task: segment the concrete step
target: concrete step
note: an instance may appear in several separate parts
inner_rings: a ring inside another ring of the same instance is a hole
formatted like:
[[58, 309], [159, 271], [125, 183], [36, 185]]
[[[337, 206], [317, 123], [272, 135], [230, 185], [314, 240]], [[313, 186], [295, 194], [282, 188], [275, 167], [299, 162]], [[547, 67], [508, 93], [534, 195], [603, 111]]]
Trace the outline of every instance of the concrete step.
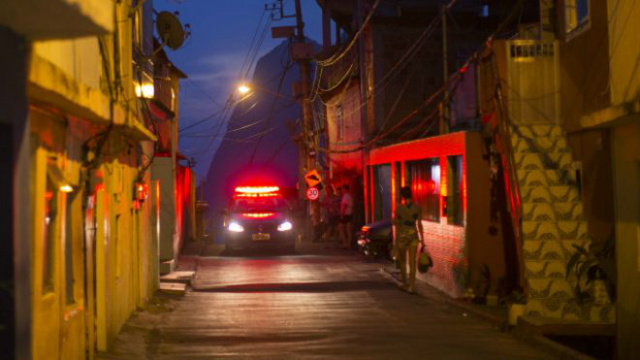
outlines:
[[548, 221], [571, 220], [575, 221], [584, 219], [584, 211], [582, 202], [577, 202], [561, 203], [557, 202], [553, 203], [531, 203], [523, 203], [523, 220], [530, 221]]
[[576, 187], [572, 186], [568, 186], [558, 185], [559, 186], [540, 187], [542, 186], [530, 187], [525, 186], [520, 188], [521, 201], [523, 204], [532, 203], [565, 203], [580, 202], [581, 200]]
[[521, 137], [517, 136], [512, 136], [512, 145], [515, 153], [570, 153], [571, 149], [567, 144], [565, 137], [548, 137], [526, 138]]
[[524, 241], [531, 240], [589, 240], [587, 224], [585, 221], [569, 221], [547, 222], [523, 221], [522, 226], [522, 232]]
[[187, 285], [191, 283], [195, 275], [195, 271], [173, 271], [173, 272], [160, 276], [160, 282], [179, 283], [187, 284]]
[[576, 249], [572, 245], [580, 246], [588, 250], [591, 243], [589, 239], [575, 240], [557, 240], [553, 239], [547, 240], [534, 240], [528, 239], [523, 242], [523, 257], [525, 261], [534, 261], [559, 260], [568, 261], [572, 255], [576, 253]]
[[535, 186], [544, 186], [542, 187], [560, 185], [574, 185], [576, 182], [576, 176], [575, 171], [569, 170], [517, 170], [520, 187]]
[[173, 260], [161, 261], [159, 269], [160, 275], [163, 275], [171, 273], [175, 268], [176, 265], [174, 260], [172, 259]]
[[555, 279], [529, 279], [530, 290], [530, 296], [527, 303], [527, 316], [539, 318], [549, 318], [573, 321], [581, 321], [607, 323], [614, 323], [616, 316], [616, 309], [614, 304], [600, 305], [581, 305], [574, 299], [572, 286], [568, 282]]
[[571, 153], [516, 153], [514, 156], [517, 170], [552, 170], [559, 169], [568, 170], [572, 169], [573, 158]]
[[[616, 336], [616, 325], [612, 322], [593, 322], [582, 320], [572, 320], [538, 317], [524, 316], [519, 319], [517, 327], [514, 331], [520, 336], [541, 336], [545, 335], [558, 336], [593, 336], [597, 335], [604, 336]], [[597, 311], [601, 311], [604, 307], [597, 307]]]
[[183, 283], [165, 282], [161, 282], [159, 285], [159, 291], [162, 293], [173, 295], [183, 295], [186, 293], [187, 285]]

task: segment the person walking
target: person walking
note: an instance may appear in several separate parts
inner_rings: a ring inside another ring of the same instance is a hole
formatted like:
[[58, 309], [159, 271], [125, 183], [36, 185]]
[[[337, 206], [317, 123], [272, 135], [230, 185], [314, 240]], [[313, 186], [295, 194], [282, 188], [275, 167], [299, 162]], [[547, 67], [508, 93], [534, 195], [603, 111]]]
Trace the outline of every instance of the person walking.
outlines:
[[[425, 247], [423, 235], [422, 218], [422, 212], [419, 206], [412, 201], [412, 192], [410, 187], [401, 187], [400, 194], [405, 204], [397, 204], [393, 221], [397, 259], [400, 267], [402, 283], [402, 288], [410, 293], [415, 293], [415, 283], [417, 264], [417, 250], [419, 242]], [[409, 281], [407, 281], [407, 257], [409, 264]]]
[[341, 240], [343, 249], [350, 249], [352, 245], [353, 229], [353, 200], [349, 192], [349, 185], [344, 185], [340, 188], [342, 195], [340, 209], [339, 235]]

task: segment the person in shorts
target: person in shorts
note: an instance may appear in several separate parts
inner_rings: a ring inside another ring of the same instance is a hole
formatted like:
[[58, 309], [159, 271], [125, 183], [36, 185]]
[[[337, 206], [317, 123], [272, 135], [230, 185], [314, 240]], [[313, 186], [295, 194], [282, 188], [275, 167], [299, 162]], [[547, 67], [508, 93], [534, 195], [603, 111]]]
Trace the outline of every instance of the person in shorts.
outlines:
[[[402, 282], [402, 288], [410, 293], [415, 293], [415, 284], [417, 265], [417, 254], [418, 244], [421, 243], [424, 249], [425, 245], [423, 236], [422, 217], [422, 212], [419, 205], [415, 204], [412, 200], [412, 193], [411, 188], [407, 186], [400, 189], [401, 196], [405, 204], [397, 204], [393, 220], [395, 246], [398, 263], [400, 269]], [[409, 267], [409, 279], [407, 279], [407, 259]]]

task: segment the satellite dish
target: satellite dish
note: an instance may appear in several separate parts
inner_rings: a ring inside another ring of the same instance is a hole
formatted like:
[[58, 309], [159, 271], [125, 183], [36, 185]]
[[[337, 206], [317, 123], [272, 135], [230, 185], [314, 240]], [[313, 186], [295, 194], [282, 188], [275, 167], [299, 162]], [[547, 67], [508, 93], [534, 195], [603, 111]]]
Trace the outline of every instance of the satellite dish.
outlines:
[[186, 36], [183, 26], [175, 15], [166, 11], [159, 12], [156, 17], [156, 29], [162, 43], [171, 49], [176, 50], [182, 46]]

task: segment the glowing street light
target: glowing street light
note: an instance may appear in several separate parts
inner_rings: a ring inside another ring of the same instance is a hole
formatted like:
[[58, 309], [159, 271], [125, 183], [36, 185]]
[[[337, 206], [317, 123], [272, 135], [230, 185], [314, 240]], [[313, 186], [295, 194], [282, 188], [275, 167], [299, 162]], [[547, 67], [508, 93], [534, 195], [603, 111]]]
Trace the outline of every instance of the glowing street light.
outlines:
[[252, 90], [245, 84], [241, 84], [238, 88], [238, 92], [243, 95], [244, 95], [250, 92]]

